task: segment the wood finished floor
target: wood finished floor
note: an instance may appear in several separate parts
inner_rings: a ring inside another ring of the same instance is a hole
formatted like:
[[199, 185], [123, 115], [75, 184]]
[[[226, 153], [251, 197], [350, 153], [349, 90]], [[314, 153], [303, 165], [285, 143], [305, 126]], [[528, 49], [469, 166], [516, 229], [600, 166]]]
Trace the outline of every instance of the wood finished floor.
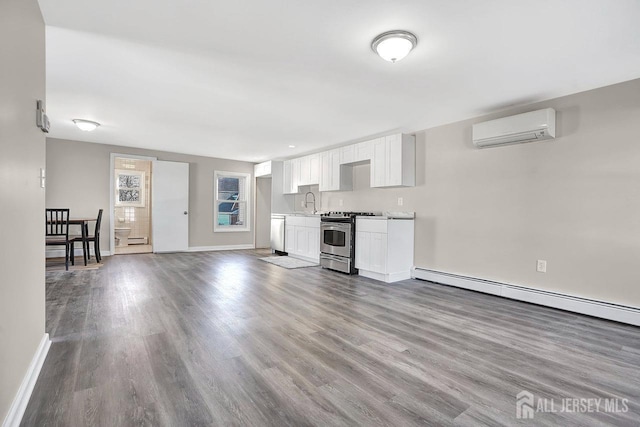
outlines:
[[[23, 419], [23, 425], [108, 426], [150, 425], [171, 426], [202, 425], [284, 426], [333, 425], [397, 426], [410, 425], [640, 425], [640, 328], [620, 324], [412, 279], [391, 285], [355, 276], [346, 276], [315, 267], [290, 271], [258, 260], [266, 251], [242, 251], [105, 257], [105, 266], [99, 270], [47, 273], [47, 329], [53, 342]], [[516, 394], [526, 389], [538, 397], [628, 398], [630, 412], [616, 414], [536, 413], [534, 420], [516, 421]]]

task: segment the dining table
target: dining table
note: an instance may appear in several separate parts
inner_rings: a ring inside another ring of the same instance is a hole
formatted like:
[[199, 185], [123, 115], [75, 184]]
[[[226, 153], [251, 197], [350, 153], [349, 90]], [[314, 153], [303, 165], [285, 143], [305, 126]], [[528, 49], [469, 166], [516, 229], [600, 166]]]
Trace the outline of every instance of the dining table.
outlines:
[[[81, 232], [81, 238], [82, 242], [83, 252], [84, 265], [87, 266], [88, 265], [89, 251], [88, 230], [88, 226], [89, 222], [95, 221], [98, 219], [94, 217], [82, 217], [78, 218], [69, 218], [68, 222], [69, 226], [74, 225], [80, 226]], [[70, 255], [73, 263], [74, 263], [75, 254], [71, 253]]]

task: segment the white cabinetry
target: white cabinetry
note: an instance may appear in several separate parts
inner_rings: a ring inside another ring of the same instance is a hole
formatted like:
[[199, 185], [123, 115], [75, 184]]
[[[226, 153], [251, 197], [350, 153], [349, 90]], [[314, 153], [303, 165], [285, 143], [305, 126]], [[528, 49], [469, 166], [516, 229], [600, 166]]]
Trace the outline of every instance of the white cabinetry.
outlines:
[[320, 154], [314, 154], [309, 156], [309, 185], [318, 185], [320, 177]]
[[355, 144], [354, 149], [354, 162], [362, 162], [371, 160], [373, 157], [373, 141], [366, 141], [359, 143]]
[[396, 134], [331, 150], [321, 153], [284, 161], [283, 194], [300, 194], [299, 186], [319, 185], [319, 191], [349, 191], [353, 189], [352, 179], [353, 165], [371, 162], [371, 172], [370, 183], [371, 187], [382, 187], [415, 186], [415, 141], [412, 135]]
[[283, 170], [283, 194], [296, 194], [300, 193], [300, 186], [319, 185], [320, 155], [318, 154], [308, 156], [284, 161]]
[[350, 168], [347, 173], [341, 173], [341, 149], [335, 149], [326, 152], [320, 153], [320, 168], [319, 191], [347, 191], [352, 189], [352, 174]]
[[319, 173], [320, 165], [319, 154], [315, 154], [292, 160], [299, 162], [297, 178], [297, 186], [319, 185]]
[[285, 222], [286, 226], [285, 239], [285, 249], [290, 256], [314, 262], [319, 263], [320, 249], [320, 220], [319, 216], [305, 216], [287, 215]]
[[350, 164], [355, 162], [355, 144], [354, 144], [340, 148], [340, 164]]
[[373, 141], [373, 154], [371, 162], [371, 187], [415, 186], [415, 140], [412, 135], [394, 134], [383, 138], [379, 138]]
[[293, 165], [292, 160], [287, 160], [283, 162], [283, 194], [297, 194], [297, 187], [294, 188]]
[[271, 176], [272, 165], [272, 161], [269, 161], [258, 164], [257, 163], [254, 167], [254, 176], [256, 177]]
[[365, 163], [373, 159], [373, 145], [376, 140], [371, 140], [343, 147], [340, 148], [340, 165], [351, 165], [361, 163]]
[[359, 270], [360, 275], [389, 283], [410, 278], [413, 265], [414, 241], [414, 219], [380, 219], [356, 218], [356, 250], [355, 265]]

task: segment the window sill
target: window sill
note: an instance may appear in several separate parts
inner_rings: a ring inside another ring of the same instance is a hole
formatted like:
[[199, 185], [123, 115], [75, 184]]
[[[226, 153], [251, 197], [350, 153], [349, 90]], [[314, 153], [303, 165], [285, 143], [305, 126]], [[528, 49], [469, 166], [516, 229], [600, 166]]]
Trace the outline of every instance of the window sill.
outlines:
[[214, 228], [214, 233], [223, 232], [248, 232], [251, 230], [248, 228]]

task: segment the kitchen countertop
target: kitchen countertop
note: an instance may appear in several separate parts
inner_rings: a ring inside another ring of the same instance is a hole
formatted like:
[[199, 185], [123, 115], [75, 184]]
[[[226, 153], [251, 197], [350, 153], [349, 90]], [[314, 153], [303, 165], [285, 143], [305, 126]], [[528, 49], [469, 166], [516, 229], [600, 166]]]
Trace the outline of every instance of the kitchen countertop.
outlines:
[[[391, 219], [415, 219], [415, 212], [406, 212], [390, 211], [386, 211], [378, 215], [372, 216], [357, 216], [357, 218], [376, 219], [382, 219], [386, 220]], [[291, 213], [277, 214], [272, 214], [275, 215], [295, 216], [310, 217], [320, 217], [324, 212], [319, 212], [315, 214], [308, 212], [289, 212]]]
[[381, 220], [400, 219], [404, 220], [408, 219], [412, 220], [415, 219], [415, 212], [396, 212], [388, 211], [381, 214], [382, 215], [370, 216], [357, 216], [356, 218], [364, 219]]
[[283, 215], [290, 216], [295, 216], [314, 217], [320, 217], [320, 214], [325, 212], [319, 212], [315, 214], [308, 212], [295, 212], [291, 213], [287, 213]]

